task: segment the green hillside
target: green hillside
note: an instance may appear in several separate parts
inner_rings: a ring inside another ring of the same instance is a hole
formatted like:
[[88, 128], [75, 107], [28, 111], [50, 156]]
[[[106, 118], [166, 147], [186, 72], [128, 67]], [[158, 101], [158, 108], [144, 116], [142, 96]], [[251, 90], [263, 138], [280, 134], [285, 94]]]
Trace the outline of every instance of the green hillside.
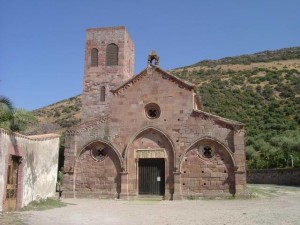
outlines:
[[[246, 55], [239, 57], [226, 58], [214, 61], [203, 61], [183, 69], [172, 70], [179, 77], [198, 84], [197, 91], [201, 97], [203, 102], [204, 110], [217, 115], [242, 122], [246, 124], [246, 137], [248, 168], [268, 168], [292, 166], [300, 166], [300, 57], [300, 48], [291, 48], [271, 52], [264, 52], [252, 55]], [[238, 62], [244, 62], [239, 65]]]
[[266, 51], [260, 52], [253, 54], [247, 54], [239, 56], [233, 57], [227, 57], [217, 60], [204, 60], [192, 65], [187, 67], [204, 66], [213, 66], [231, 64], [243, 64], [245, 65], [253, 63], [262, 62], [269, 62], [282, 60], [299, 59], [300, 57], [300, 47], [294, 47], [292, 48], [286, 48], [278, 50], [272, 51]]
[[[170, 72], [183, 79], [185, 79], [198, 85], [197, 92], [201, 97], [205, 111], [230, 119], [236, 120], [246, 124], [247, 163], [249, 168], [264, 168], [285, 167], [294, 165], [300, 167], [300, 69], [300, 47], [296, 47], [272, 51], [267, 51], [249, 55], [244, 55], [236, 57], [228, 57], [217, 60], [206, 60], [187, 67], [171, 70]], [[33, 127], [27, 132], [32, 133], [55, 132], [64, 132], [67, 128], [80, 123], [81, 105], [81, 101], [80, 96], [77, 96], [34, 111], [40, 122], [38, 126]]]

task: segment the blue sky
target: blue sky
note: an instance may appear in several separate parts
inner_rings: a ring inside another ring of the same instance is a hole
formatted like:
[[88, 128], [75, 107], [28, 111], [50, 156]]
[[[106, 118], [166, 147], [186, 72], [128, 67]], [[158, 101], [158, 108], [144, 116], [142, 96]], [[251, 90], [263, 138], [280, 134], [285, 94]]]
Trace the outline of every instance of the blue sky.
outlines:
[[139, 72], [146, 67], [148, 55], [152, 49], [156, 50], [160, 57], [160, 66], [165, 70], [192, 64], [205, 59], [216, 59], [224, 57], [295, 46], [300, 46], [300, 0], [294, 0], [203, 0], [150, 0], [86, 0], [0, 0], [0, 94], [9, 97], [14, 103], [16, 107], [31, 110], [36, 109], [82, 93], [85, 41], [85, 32], [87, 28], [118, 26], [122, 25], [126, 26], [135, 44], [135, 74]]

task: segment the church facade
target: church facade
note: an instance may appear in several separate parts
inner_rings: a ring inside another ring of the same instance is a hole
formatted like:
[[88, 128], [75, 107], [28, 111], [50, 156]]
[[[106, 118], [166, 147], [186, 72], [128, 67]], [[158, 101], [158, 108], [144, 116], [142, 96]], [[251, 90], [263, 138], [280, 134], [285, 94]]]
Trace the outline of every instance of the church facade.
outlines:
[[134, 77], [134, 45], [125, 27], [87, 29], [85, 57], [84, 88], [82, 96], [82, 123], [66, 132], [64, 176], [64, 197], [86, 197], [130, 199], [143, 195], [159, 195], [167, 199], [177, 199], [206, 196], [228, 196], [241, 194], [245, 191], [246, 181], [244, 130], [244, 124], [210, 114], [202, 110], [201, 98], [195, 93], [196, 86], [175, 76], [160, 68], [158, 55], [154, 52], [149, 55], [147, 68]]

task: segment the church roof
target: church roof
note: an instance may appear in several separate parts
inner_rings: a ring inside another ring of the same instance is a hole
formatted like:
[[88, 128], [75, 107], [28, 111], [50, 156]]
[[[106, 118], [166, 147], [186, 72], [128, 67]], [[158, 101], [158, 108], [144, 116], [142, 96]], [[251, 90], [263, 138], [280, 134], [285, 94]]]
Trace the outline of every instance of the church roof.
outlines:
[[128, 87], [132, 85], [138, 80], [142, 77], [148, 75], [149, 70], [151, 70], [153, 69], [157, 71], [163, 75], [164, 76], [179, 84], [181, 86], [183, 86], [187, 88], [188, 89], [192, 89], [196, 88], [196, 85], [189, 82], [181, 79], [173, 75], [157, 66], [152, 65], [152, 66], [145, 69], [139, 73], [139, 74], [128, 80], [124, 83], [112, 90], [111, 91], [111, 92], [116, 93], [120, 90], [124, 88]]
[[197, 114], [201, 114], [205, 116], [209, 117], [215, 120], [226, 123], [227, 124], [238, 126], [244, 126], [245, 124], [240, 122], [224, 118], [207, 112], [200, 110], [198, 110], [194, 109], [193, 112]]

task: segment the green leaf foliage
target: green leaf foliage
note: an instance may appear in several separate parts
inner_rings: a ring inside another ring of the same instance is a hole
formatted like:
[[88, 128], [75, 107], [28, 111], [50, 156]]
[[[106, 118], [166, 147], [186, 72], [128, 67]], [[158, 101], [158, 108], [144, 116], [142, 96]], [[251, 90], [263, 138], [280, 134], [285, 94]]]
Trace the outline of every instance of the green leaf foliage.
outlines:
[[[250, 64], [257, 61], [262, 57], [266, 62], [270, 62], [275, 57], [279, 58], [285, 55], [287, 59], [300, 59], [300, 47], [292, 51], [292, 56], [283, 51], [279, 54], [272, 53], [270, 61], [267, 57], [261, 55], [257, 58], [253, 57], [233, 58], [227, 58], [210, 62], [206, 61], [196, 65], [203, 65], [196, 67], [187, 67], [183, 70], [177, 70], [171, 71], [179, 77], [198, 84], [197, 92], [201, 97], [203, 105], [203, 110], [223, 117], [241, 122], [245, 124], [246, 134], [246, 155], [248, 168], [265, 168], [300, 167], [300, 70], [294, 68], [299, 68], [299, 63], [292, 68], [285, 66], [278, 67], [254, 66]], [[243, 63], [240, 69], [221, 68], [217, 65], [236, 64], [248, 59], [247, 63]], [[282, 63], [279, 61], [273, 65]], [[251, 65], [246, 68], [245, 65]]]
[[8, 121], [12, 120], [13, 116], [13, 109], [14, 111], [13, 102], [12, 104], [11, 100], [4, 96], [0, 96], [0, 123], [7, 121]]
[[27, 126], [36, 122], [37, 121], [33, 113], [27, 111], [23, 109], [14, 109], [12, 102], [7, 98], [2, 96], [0, 98], [0, 128], [3, 128], [8, 130], [20, 132], [20, 131], [24, 131], [27, 127]]

